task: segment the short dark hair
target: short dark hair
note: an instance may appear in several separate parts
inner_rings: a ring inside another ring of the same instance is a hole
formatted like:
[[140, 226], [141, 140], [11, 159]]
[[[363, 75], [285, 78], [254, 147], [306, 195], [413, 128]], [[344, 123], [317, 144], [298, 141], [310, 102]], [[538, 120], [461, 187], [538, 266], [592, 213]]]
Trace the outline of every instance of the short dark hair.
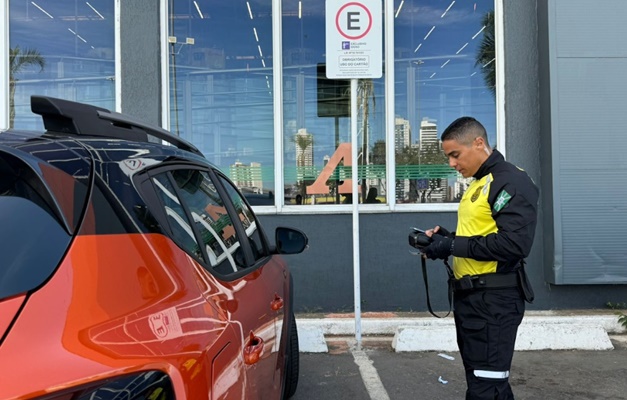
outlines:
[[474, 118], [469, 116], [463, 116], [452, 122], [444, 131], [441, 136], [441, 141], [451, 140], [455, 140], [462, 143], [471, 143], [471, 141], [478, 137], [482, 137], [489, 148], [489, 145], [486, 131], [484, 126]]

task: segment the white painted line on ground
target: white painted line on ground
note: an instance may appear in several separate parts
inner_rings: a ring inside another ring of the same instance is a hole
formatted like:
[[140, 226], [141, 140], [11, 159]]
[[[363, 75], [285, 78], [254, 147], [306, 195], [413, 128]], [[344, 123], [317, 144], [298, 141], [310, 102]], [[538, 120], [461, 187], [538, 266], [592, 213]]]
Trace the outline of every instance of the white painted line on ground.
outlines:
[[371, 400], [390, 400], [389, 396], [382, 383], [378, 373], [372, 362], [364, 351], [355, 344], [353, 344], [350, 350], [353, 356], [355, 362], [359, 368], [362, 379], [369, 394]]

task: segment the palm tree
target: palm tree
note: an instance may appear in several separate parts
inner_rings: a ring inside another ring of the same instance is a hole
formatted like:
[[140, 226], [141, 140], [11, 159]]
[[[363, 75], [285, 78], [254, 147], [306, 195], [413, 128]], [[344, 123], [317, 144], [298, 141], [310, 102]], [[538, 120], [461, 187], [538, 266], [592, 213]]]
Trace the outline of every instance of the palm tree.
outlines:
[[310, 146], [313, 147], [313, 134], [297, 134], [293, 136], [292, 140], [298, 148], [296, 164], [297, 162], [297, 186], [300, 193], [304, 198], [306, 195], [306, 187], [310, 182], [310, 180], [304, 179], [313, 175], [312, 168], [306, 172], [305, 167], [312, 167], [306, 165], [306, 153]]
[[482, 25], [485, 26], [482, 39], [477, 51], [475, 67], [479, 65], [483, 66], [482, 71], [485, 83], [494, 96], [496, 92], [496, 64], [495, 55], [494, 12], [490, 11], [483, 16]]
[[43, 71], [46, 63], [44, 57], [40, 54], [38, 50], [26, 48], [22, 50], [19, 46], [16, 46], [9, 50], [9, 79], [10, 99], [9, 127], [13, 129], [15, 114], [15, 104], [14, 100], [17, 80], [20, 80], [16, 77], [25, 67], [37, 65], [41, 68], [39, 72]]
[[[357, 108], [360, 113], [360, 119], [362, 123], [363, 132], [362, 155], [362, 164], [364, 167], [364, 171], [369, 162], [368, 147], [369, 143], [368, 131], [370, 111], [370, 105], [372, 102], [372, 112], [374, 112], [376, 104], [374, 88], [374, 84], [372, 79], [359, 79], [357, 89]], [[365, 201], [366, 195], [366, 175], [361, 183], [362, 201]], [[358, 179], [358, 177], [354, 177], [354, 179]]]

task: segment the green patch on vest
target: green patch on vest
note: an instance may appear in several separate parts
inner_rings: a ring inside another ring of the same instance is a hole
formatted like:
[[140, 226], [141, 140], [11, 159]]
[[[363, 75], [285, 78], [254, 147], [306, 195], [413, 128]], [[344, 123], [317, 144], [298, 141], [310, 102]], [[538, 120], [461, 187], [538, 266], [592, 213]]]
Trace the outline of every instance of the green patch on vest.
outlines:
[[509, 194], [504, 190], [502, 190], [499, 194], [493, 206], [493, 207], [496, 212], [500, 212], [507, 204], [511, 198], [511, 195]]

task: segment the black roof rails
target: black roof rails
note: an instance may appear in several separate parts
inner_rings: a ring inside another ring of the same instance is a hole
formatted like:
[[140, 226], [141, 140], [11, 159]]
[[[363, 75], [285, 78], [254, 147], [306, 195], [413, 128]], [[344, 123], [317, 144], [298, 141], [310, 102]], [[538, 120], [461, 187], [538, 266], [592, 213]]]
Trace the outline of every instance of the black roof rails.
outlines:
[[185, 140], [180, 138], [161, 128], [144, 123], [128, 116], [99, 107], [82, 103], [44, 96], [32, 95], [31, 100], [31, 109], [33, 113], [42, 115], [45, 130], [75, 135], [95, 136], [143, 142], [148, 142], [148, 135], [169, 143], [181, 149], [203, 156], [201, 152], [193, 145]]

